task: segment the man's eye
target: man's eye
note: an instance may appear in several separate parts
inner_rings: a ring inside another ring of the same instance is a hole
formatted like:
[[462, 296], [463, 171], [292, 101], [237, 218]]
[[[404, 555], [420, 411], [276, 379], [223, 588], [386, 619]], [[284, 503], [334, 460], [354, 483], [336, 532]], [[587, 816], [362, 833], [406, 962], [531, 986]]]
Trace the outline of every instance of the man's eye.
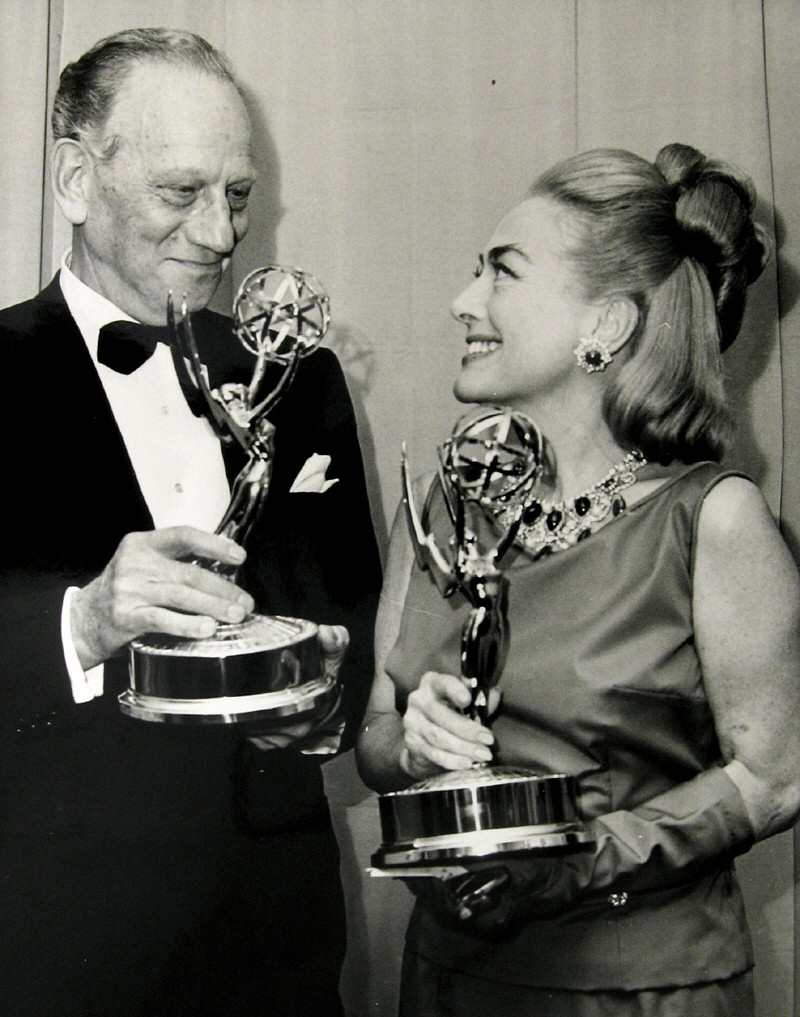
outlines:
[[190, 185], [174, 185], [160, 188], [161, 195], [168, 203], [181, 207], [189, 206], [195, 199], [197, 194], [197, 189]]
[[501, 261], [492, 262], [492, 266], [496, 276], [499, 277], [518, 278], [517, 273], [513, 271], [510, 267]]
[[228, 200], [230, 208], [234, 211], [242, 211], [247, 207], [250, 194], [250, 189], [241, 188], [228, 191]]

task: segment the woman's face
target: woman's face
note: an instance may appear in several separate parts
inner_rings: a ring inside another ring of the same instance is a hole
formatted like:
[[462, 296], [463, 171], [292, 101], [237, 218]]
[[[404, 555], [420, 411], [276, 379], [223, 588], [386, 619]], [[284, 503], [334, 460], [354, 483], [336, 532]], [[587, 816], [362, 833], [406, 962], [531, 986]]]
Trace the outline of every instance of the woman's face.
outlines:
[[524, 410], [535, 406], [537, 396], [559, 391], [565, 381], [574, 380], [580, 373], [573, 351], [582, 336], [590, 333], [597, 320], [597, 308], [584, 299], [577, 274], [566, 256], [561, 223], [568, 213], [552, 200], [537, 196], [518, 205], [501, 221], [480, 258], [475, 279], [452, 303], [451, 313], [467, 327], [466, 339], [468, 348], [454, 386], [455, 397], [465, 402], [494, 402]]

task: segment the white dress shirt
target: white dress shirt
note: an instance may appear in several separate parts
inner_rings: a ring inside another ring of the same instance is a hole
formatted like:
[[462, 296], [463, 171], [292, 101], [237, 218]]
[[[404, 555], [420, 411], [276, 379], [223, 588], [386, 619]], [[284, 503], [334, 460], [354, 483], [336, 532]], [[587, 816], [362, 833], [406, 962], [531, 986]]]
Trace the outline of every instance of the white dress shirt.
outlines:
[[[129, 375], [121, 374], [97, 362], [97, 346], [100, 327], [114, 320], [135, 320], [79, 280], [69, 269], [70, 251], [62, 258], [60, 284], [65, 300], [86, 344], [122, 436], [144, 498], [156, 527], [187, 524], [213, 532], [228, 506], [230, 494], [219, 441], [206, 418], [196, 417], [188, 406], [175, 373], [170, 349], [161, 342], [146, 363]], [[102, 664], [86, 673], [80, 667], [70, 631], [69, 614], [72, 590], [67, 592], [62, 611], [62, 639], [75, 702], [85, 702], [103, 692]]]

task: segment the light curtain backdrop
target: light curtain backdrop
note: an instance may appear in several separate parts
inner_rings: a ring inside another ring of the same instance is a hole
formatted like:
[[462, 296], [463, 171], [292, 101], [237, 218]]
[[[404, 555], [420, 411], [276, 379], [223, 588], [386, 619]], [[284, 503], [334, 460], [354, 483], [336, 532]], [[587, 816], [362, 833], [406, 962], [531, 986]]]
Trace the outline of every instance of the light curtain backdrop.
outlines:
[[[50, 278], [69, 239], [65, 225], [54, 212], [46, 178], [46, 113], [60, 68], [105, 34], [126, 27], [160, 24], [193, 29], [229, 54], [251, 99], [261, 176], [250, 232], [216, 306], [229, 310], [232, 287], [251, 269], [274, 259], [310, 270], [324, 282], [333, 303], [331, 341], [342, 360], [360, 420], [376, 529], [383, 541], [399, 495], [398, 457], [404, 439], [418, 472], [430, 467], [459, 410], [449, 391], [460, 358], [462, 329], [449, 317], [449, 302], [468, 280], [480, 247], [501, 215], [520, 199], [537, 172], [564, 155], [592, 146], [622, 146], [652, 158], [663, 143], [680, 140], [741, 165], [752, 174], [761, 197], [759, 215], [776, 240], [776, 255], [756, 288], [742, 335], [725, 359], [740, 436], [729, 460], [756, 477], [796, 551], [800, 532], [798, 270], [800, 259], [800, 209], [796, 181], [800, 166], [796, 98], [800, 91], [800, 9], [794, 0], [407, 0], [0, 0], [0, 112], [4, 153], [0, 166], [0, 298], [5, 305], [28, 297]], [[345, 757], [326, 768], [341, 843], [350, 922], [350, 946], [342, 986], [350, 1017], [393, 1014], [403, 931], [410, 900], [403, 886], [362, 876], [378, 837], [377, 810]], [[799, 1011], [797, 862], [791, 833], [757, 847], [742, 863], [758, 963], [756, 975], [760, 1017], [788, 1017]], [[2, 379], [31, 387], [31, 412], [39, 413], [34, 379]]]

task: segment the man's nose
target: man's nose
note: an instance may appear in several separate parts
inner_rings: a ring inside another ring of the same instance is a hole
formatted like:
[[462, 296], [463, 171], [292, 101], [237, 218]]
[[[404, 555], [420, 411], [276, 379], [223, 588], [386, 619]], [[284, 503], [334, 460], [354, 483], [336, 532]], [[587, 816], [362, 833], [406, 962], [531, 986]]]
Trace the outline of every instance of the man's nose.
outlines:
[[231, 209], [226, 196], [211, 196], [203, 206], [197, 209], [188, 221], [186, 233], [192, 243], [212, 251], [222, 256], [229, 255], [240, 238], [234, 228]]
[[452, 315], [460, 322], [465, 324], [482, 319], [485, 312], [486, 300], [485, 285], [481, 276], [471, 282], [452, 302], [450, 310]]

